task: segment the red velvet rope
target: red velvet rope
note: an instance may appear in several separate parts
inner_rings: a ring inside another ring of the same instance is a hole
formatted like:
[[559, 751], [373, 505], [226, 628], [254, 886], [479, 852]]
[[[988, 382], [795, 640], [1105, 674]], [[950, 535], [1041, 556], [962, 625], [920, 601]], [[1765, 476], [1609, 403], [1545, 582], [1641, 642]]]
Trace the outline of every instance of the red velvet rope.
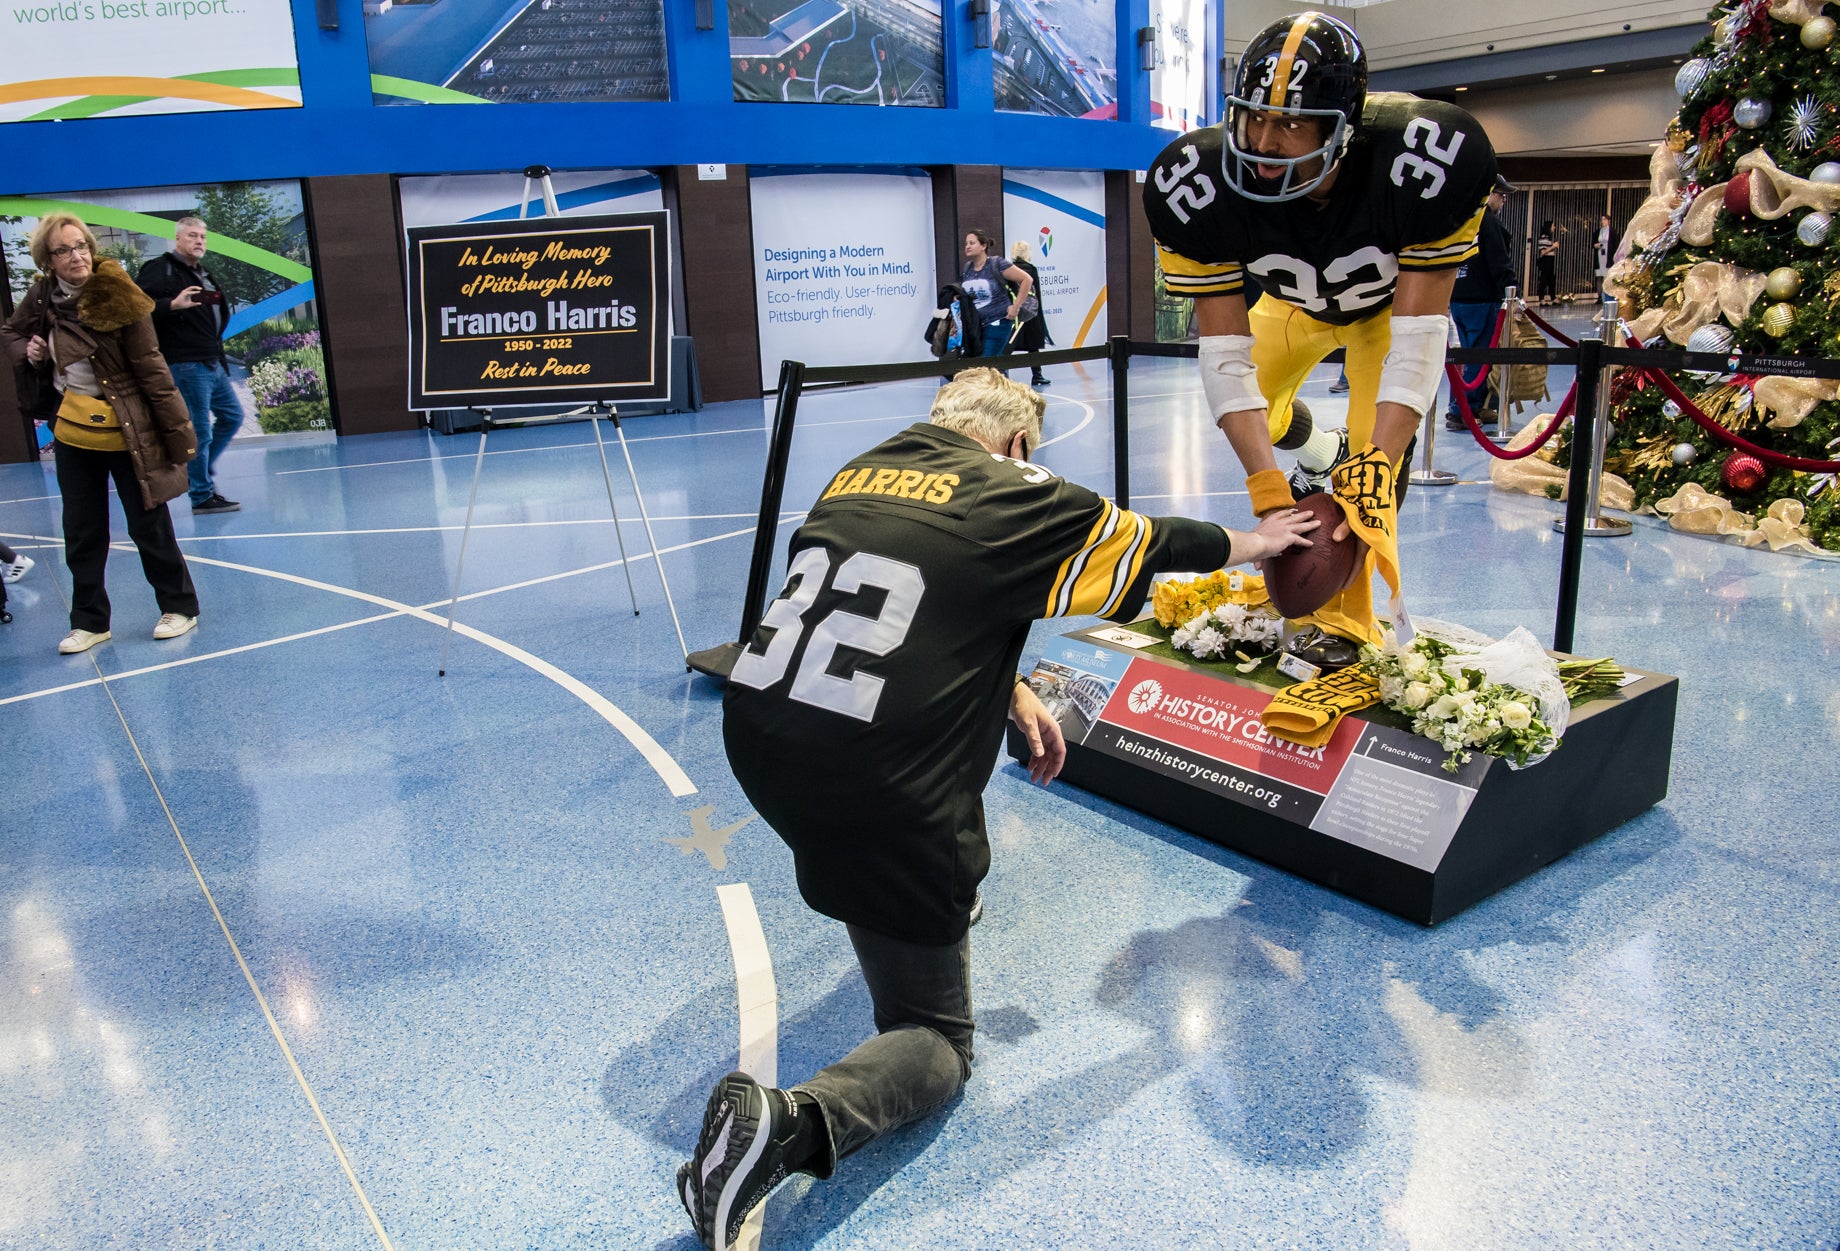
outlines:
[[[1697, 424], [1717, 441], [1754, 455], [1763, 462], [1794, 470], [1819, 473], [1840, 473], [1840, 461], [1795, 457], [1763, 448], [1746, 440], [1709, 418], [1684, 394], [1667, 373], [1659, 369], [1645, 367], [1640, 372], [1679, 406]], [[1635, 348], [1644, 347], [1642, 342], [1631, 337], [1627, 346]]]
[[[1490, 439], [1471, 410], [1460, 367], [1447, 363], [1446, 370], [1451, 383], [1453, 398], [1459, 413], [1478, 445], [1493, 458], [1510, 461], [1526, 458], [1538, 452], [1553, 436], [1570, 415], [1575, 401], [1576, 384], [1567, 392], [1550, 424], [1536, 439], [1522, 448], [1511, 451], [1497, 447]], [[1505, 306], [1498, 315], [1490, 348], [1498, 347], [1508, 316]], [[1576, 346], [1528, 311], [1523, 309], [1547, 333], [1572, 346]]]
[[1522, 310], [1533, 323], [1544, 333], [1564, 346], [1571, 347], [1577, 347], [1577, 341], [1567, 336], [1530, 309], [1524, 305]]

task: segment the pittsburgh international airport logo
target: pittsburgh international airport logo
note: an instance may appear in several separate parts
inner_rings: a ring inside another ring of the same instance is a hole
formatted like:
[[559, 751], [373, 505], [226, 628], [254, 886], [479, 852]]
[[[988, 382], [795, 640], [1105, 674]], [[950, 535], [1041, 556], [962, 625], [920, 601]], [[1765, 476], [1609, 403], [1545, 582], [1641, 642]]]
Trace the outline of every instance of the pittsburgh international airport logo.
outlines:
[[1049, 256], [1054, 240], [1053, 234], [1050, 227], [1044, 225], [1038, 232], [1038, 241], [1037, 250], [1041, 258], [1045, 259]]
[[1161, 702], [1163, 695], [1163, 687], [1154, 679], [1146, 679], [1134, 687], [1127, 698], [1127, 705], [1134, 714], [1143, 715], [1155, 709]]

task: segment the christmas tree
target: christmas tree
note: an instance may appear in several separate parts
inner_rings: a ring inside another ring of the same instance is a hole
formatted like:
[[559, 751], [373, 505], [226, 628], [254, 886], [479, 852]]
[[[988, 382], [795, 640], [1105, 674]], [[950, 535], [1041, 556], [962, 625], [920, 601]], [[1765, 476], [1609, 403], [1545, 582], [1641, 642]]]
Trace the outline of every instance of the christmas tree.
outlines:
[[[1742, 0], [1710, 15], [1711, 29], [1676, 74], [1682, 105], [1651, 165], [1651, 195], [1627, 227], [1624, 258], [1612, 269], [1605, 288], [1618, 298], [1632, 337], [1649, 347], [1840, 359], [1840, 93], [1840, 41], [1824, 0]], [[1828, 467], [1840, 454], [1840, 383], [1810, 379], [1671, 373], [1678, 397], [1635, 370], [1625, 369], [1611, 381], [1612, 433], [1606, 469], [1628, 479], [1638, 506], [1654, 507], [1683, 529], [1741, 535], [1746, 543], [1840, 549], [1840, 492]], [[1707, 432], [1688, 406], [1748, 445], [1747, 449]]]

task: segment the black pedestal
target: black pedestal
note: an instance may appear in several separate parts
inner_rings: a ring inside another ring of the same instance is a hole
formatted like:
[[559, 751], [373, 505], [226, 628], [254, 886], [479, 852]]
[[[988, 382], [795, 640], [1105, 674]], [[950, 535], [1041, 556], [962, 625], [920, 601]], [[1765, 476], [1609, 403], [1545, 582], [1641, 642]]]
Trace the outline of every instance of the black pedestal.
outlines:
[[[1678, 683], [1674, 677], [1627, 669], [1636, 679], [1615, 695], [1575, 707], [1561, 747], [1542, 763], [1519, 771], [1480, 753], [1453, 774], [1442, 769], [1446, 754], [1434, 743], [1401, 727], [1383, 710], [1347, 717], [1324, 749], [1303, 749], [1265, 735], [1258, 716], [1273, 692], [1225, 666], [1189, 664], [1141, 653], [1153, 640], [1126, 627], [1098, 627], [1066, 635], [1043, 656], [1030, 680], [1060, 721], [1069, 749], [1061, 779], [1423, 925], [1443, 921], [1648, 809], [1666, 796]], [[1011, 726], [1010, 755], [1025, 760], [1027, 748]]]

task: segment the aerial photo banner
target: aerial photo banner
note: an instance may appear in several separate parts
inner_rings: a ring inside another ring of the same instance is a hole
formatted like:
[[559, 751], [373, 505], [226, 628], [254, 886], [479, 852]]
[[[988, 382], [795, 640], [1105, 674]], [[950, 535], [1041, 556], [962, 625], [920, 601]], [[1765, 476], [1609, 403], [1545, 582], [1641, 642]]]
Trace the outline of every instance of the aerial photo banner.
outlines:
[[291, 11], [288, 0], [13, 0], [0, 10], [0, 123], [191, 112], [301, 107], [301, 99]]
[[511, 407], [568, 401], [669, 399], [670, 276], [667, 214], [649, 212], [592, 217], [413, 227], [408, 230], [410, 285], [410, 409]]

